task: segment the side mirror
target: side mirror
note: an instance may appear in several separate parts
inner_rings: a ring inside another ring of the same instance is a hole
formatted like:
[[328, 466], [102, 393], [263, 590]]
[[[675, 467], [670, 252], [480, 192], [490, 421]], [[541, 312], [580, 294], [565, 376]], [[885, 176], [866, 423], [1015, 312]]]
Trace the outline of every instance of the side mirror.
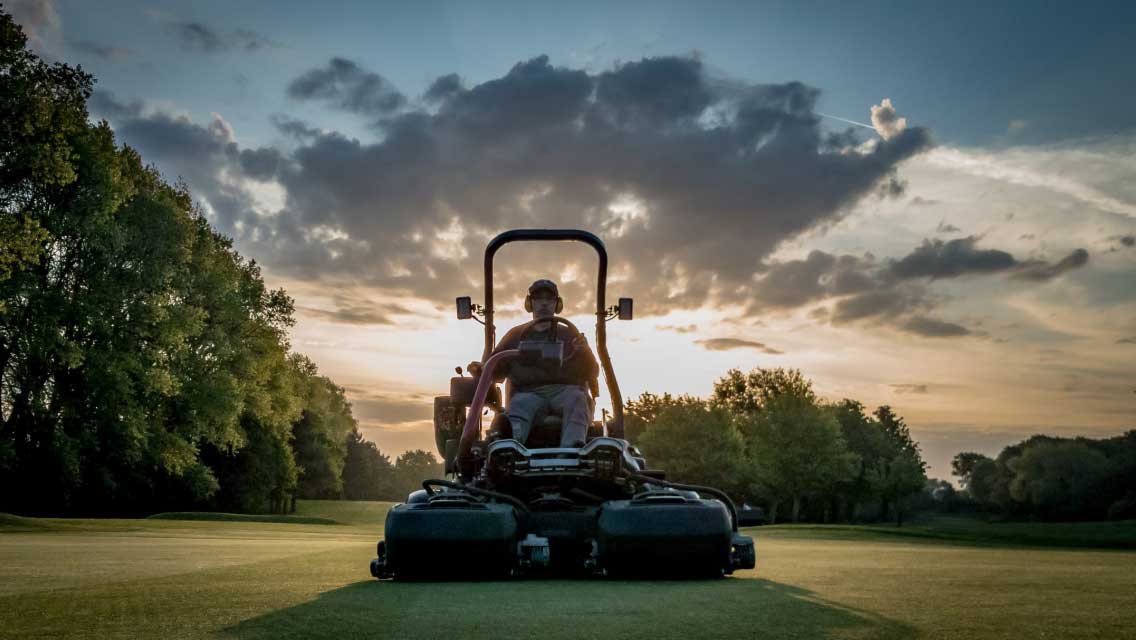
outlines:
[[633, 298], [619, 298], [618, 305], [618, 320], [632, 320], [633, 316]]
[[457, 319], [469, 319], [473, 317], [473, 311], [471, 297], [468, 296], [456, 297]]

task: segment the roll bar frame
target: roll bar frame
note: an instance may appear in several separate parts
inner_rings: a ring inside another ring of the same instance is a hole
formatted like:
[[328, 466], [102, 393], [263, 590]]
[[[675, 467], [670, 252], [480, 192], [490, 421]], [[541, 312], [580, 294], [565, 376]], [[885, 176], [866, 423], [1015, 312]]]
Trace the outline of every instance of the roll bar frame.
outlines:
[[486, 361], [492, 353], [495, 343], [493, 280], [493, 268], [494, 258], [498, 250], [508, 243], [523, 241], [576, 241], [589, 245], [596, 251], [599, 261], [597, 279], [596, 304], [596, 335], [598, 355], [612, 402], [613, 414], [609, 436], [624, 438], [624, 410], [622, 398], [606, 344], [606, 286], [608, 258], [605, 246], [600, 238], [587, 231], [572, 229], [517, 229], [502, 232], [490, 241], [485, 249], [484, 264], [485, 301], [484, 308], [484, 333], [485, 343], [482, 360]]

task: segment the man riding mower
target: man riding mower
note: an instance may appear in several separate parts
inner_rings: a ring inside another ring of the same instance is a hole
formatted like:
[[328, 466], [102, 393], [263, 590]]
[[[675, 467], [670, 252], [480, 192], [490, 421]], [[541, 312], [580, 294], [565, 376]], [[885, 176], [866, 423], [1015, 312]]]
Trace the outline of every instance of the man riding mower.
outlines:
[[[483, 323], [485, 344], [481, 362], [470, 363], [471, 377], [452, 377], [449, 396], [435, 398], [435, 438], [450, 478], [428, 480], [403, 503], [391, 508], [371, 571], [375, 577], [400, 579], [500, 577], [527, 574], [717, 576], [755, 567], [753, 539], [737, 532], [737, 512], [727, 495], [715, 489], [667, 481], [663, 471], [649, 469], [639, 451], [623, 438], [623, 403], [606, 346], [606, 323], [610, 318], [632, 319], [632, 300], [622, 297], [617, 306], [605, 307], [607, 252], [599, 237], [580, 230], [514, 230], [497, 235], [485, 249], [485, 307], [475, 306], [467, 296], [457, 300], [458, 317]], [[510, 331], [494, 349], [493, 262], [496, 251], [511, 241], [567, 241], [588, 243], [598, 254], [596, 329], [597, 362], [583, 336], [570, 321], [557, 315], [564, 307], [554, 282], [540, 279], [531, 285], [525, 304], [534, 319]], [[612, 403], [612, 419], [605, 423], [592, 420], [601, 367]], [[481, 419], [487, 407], [495, 414], [486, 431]], [[504, 398], [496, 384], [506, 379]]]

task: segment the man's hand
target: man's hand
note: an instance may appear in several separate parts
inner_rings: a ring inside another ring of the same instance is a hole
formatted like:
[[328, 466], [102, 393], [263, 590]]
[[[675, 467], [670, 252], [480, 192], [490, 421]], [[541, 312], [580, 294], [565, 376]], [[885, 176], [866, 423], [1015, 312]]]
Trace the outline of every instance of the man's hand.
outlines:
[[467, 371], [471, 376], [475, 378], [479, 377], [482, 371], [482, 364], [478, 361], [471, 361], [466, 368]]
[[571, 347], [570, 353], [567, 354], [566, 359], [570, 359], [574, 357], [583, 350], [587, 349], [587, 342], [586, 338], [583, 334], [579, 334], [574, 337], [570, 343]]

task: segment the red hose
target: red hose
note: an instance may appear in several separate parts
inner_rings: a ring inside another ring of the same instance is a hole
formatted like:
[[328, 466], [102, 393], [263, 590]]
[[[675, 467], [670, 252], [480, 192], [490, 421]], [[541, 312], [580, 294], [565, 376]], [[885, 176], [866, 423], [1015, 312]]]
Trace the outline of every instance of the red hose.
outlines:
[[489, 390], [493, 383], [493, 375], [495, 367], [502, 361], [519, 356], [521, 352], [517, 349], [508, 349], [493, 355], [484, 363], [475, 392], [473, 400], [469, 407], [467, 419], [460, 440], [457, 460], [464, 460], [468, 458], [474, 442], [480, 429], [480, 418]]

